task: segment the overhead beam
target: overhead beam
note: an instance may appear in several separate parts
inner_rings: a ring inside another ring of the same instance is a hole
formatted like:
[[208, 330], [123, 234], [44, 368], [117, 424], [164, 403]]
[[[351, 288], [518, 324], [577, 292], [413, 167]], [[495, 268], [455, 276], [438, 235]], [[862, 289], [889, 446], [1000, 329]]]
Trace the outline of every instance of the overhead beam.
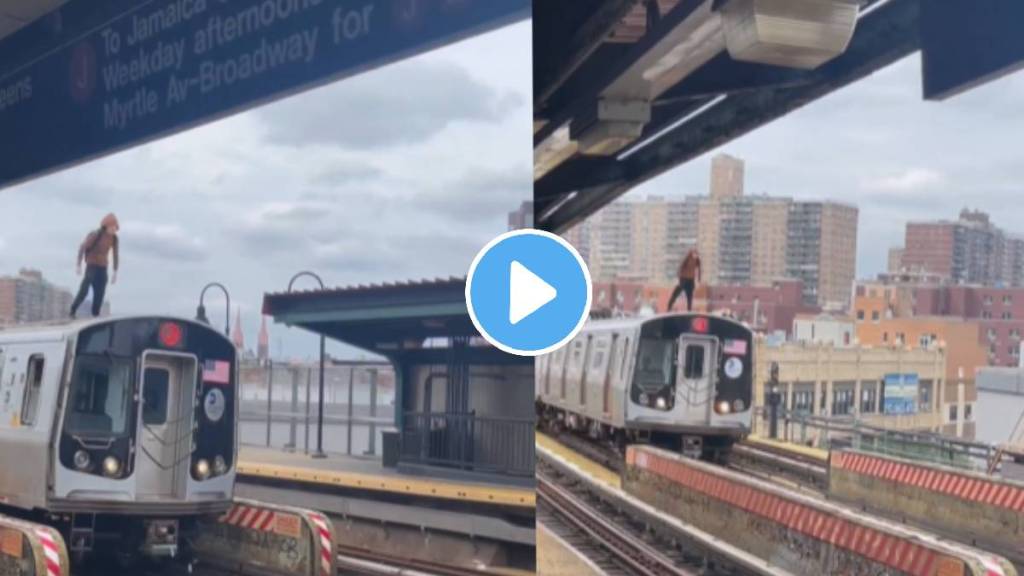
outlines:
[[863, 18], [846, 52], [822, 67], [815, 74], [817, 81], [807, 85], [792, 87], [779, 87], [732, 95], [627, 158], [625, 172], [630, 177], [622, 182], [577, 189], [575, 196], [546, 218], [538, 219], [537, 227], [558, 233], [563, 232], [634, 187], [828, 94], [849, 85], [882, 68], [920, 49], [918, 26], [921, 0], [891, 0]]

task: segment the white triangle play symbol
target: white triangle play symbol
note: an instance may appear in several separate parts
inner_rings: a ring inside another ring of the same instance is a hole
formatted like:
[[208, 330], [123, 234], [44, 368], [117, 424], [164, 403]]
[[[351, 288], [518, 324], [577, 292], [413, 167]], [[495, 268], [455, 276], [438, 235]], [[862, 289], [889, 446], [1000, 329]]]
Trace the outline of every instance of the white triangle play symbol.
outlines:
[[517, 261], [512, 261], [510, 267], [510, 291], [509, 322], [514, 325], [557, 297], [557, 290]]

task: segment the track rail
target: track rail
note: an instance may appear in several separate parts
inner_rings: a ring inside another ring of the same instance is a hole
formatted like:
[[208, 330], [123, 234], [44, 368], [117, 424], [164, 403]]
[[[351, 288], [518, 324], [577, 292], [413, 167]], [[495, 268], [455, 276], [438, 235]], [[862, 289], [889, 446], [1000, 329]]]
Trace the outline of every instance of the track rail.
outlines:
[[794, 483], [800, 487], [819, 493], [824, 493], [828, 486], [828, 470], [826, 465], [807, 458], [785, 454], [780, 450], [770, 450], [747, 444], [739, 443], [733, 446], [729, 461], [729, 466], [740, 471], [753, 473], [763, 479], [775, 482], [782, 480]]
[[674, 561], [646, 543], [639, 537], [600, 514], [568, 490], [543, 475], [538, 475], [537, 493], [544, 503], [577, 529], [585, 533], [614, 556], [634, 574], [645, 576], [696, 576], [699, 571], [686, 567], [678, 566]]
[[585, 540], [581, 551], [600, 549], [601, 556], [597, 564], [614, 568], [607, 573], [651, 576], [656, 575], [707, 575], [730, 576], [757, 574], [784, 574], [759, 559], [676, 519], [665, 515], [619, 490], [587, 478], [586, 473], [539, 447], [537, 465], [537, 493], [540, 518], [554, 516], [559, 523], [569, 525], [578, 536], [575, 541]]
[[338, 557], [339, 574], [357, 574], [367, 576], [482, 576], [505, 574], [494, 570], [471, 568], [409, 558], [397, 555], [384, 554], [380, 551], [372, 551], [362, 548], [339, 545], [337, 549]]

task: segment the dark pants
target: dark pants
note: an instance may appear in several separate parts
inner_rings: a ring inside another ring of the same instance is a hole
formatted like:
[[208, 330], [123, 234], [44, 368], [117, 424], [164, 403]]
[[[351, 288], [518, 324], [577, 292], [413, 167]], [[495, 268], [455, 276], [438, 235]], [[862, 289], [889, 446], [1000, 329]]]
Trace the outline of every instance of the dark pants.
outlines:
[[103, 301], [108, 280], [106, 267], [87, 265], [86, 270], [78, 292], [73, 302], [71, 309], [71, 316], [74, 317], [78, 309], [84, 301], [91, 286], [93, 294], [92, 303], [92, 313], [93, 317], [98, 317], [102, 308]]
[[695, 287], [695, 281], [692, 279], [681, 279], [674, 289], [669, 301], [667, 310], [671, 311], [681, 291], [685, 293], [687, 304], [687, 311], [692, 310], [692, 299]]

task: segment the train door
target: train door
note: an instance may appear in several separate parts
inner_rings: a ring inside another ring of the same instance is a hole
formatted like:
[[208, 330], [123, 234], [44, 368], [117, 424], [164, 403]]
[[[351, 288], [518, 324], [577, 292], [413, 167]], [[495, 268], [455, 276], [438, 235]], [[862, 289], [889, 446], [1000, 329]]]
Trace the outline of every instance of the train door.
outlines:
[[195, 391], [197, 363], [193, 356], [149, 352], [144, 355], [141, 385], [140, 410], [137, 438], [138, 444], [135, 461], [138, 492], [140, 496], [149, 498], [172, 497], [183, 497], [193, 443], [192, 433], [195, 410]]
[[709, 422], [713, 399], [716, 350], [716, 342], [713, 338], [696, 336], [687, 334], [679, 338], [677, 365], [677, 407], [688, 421], [696, 424]]

